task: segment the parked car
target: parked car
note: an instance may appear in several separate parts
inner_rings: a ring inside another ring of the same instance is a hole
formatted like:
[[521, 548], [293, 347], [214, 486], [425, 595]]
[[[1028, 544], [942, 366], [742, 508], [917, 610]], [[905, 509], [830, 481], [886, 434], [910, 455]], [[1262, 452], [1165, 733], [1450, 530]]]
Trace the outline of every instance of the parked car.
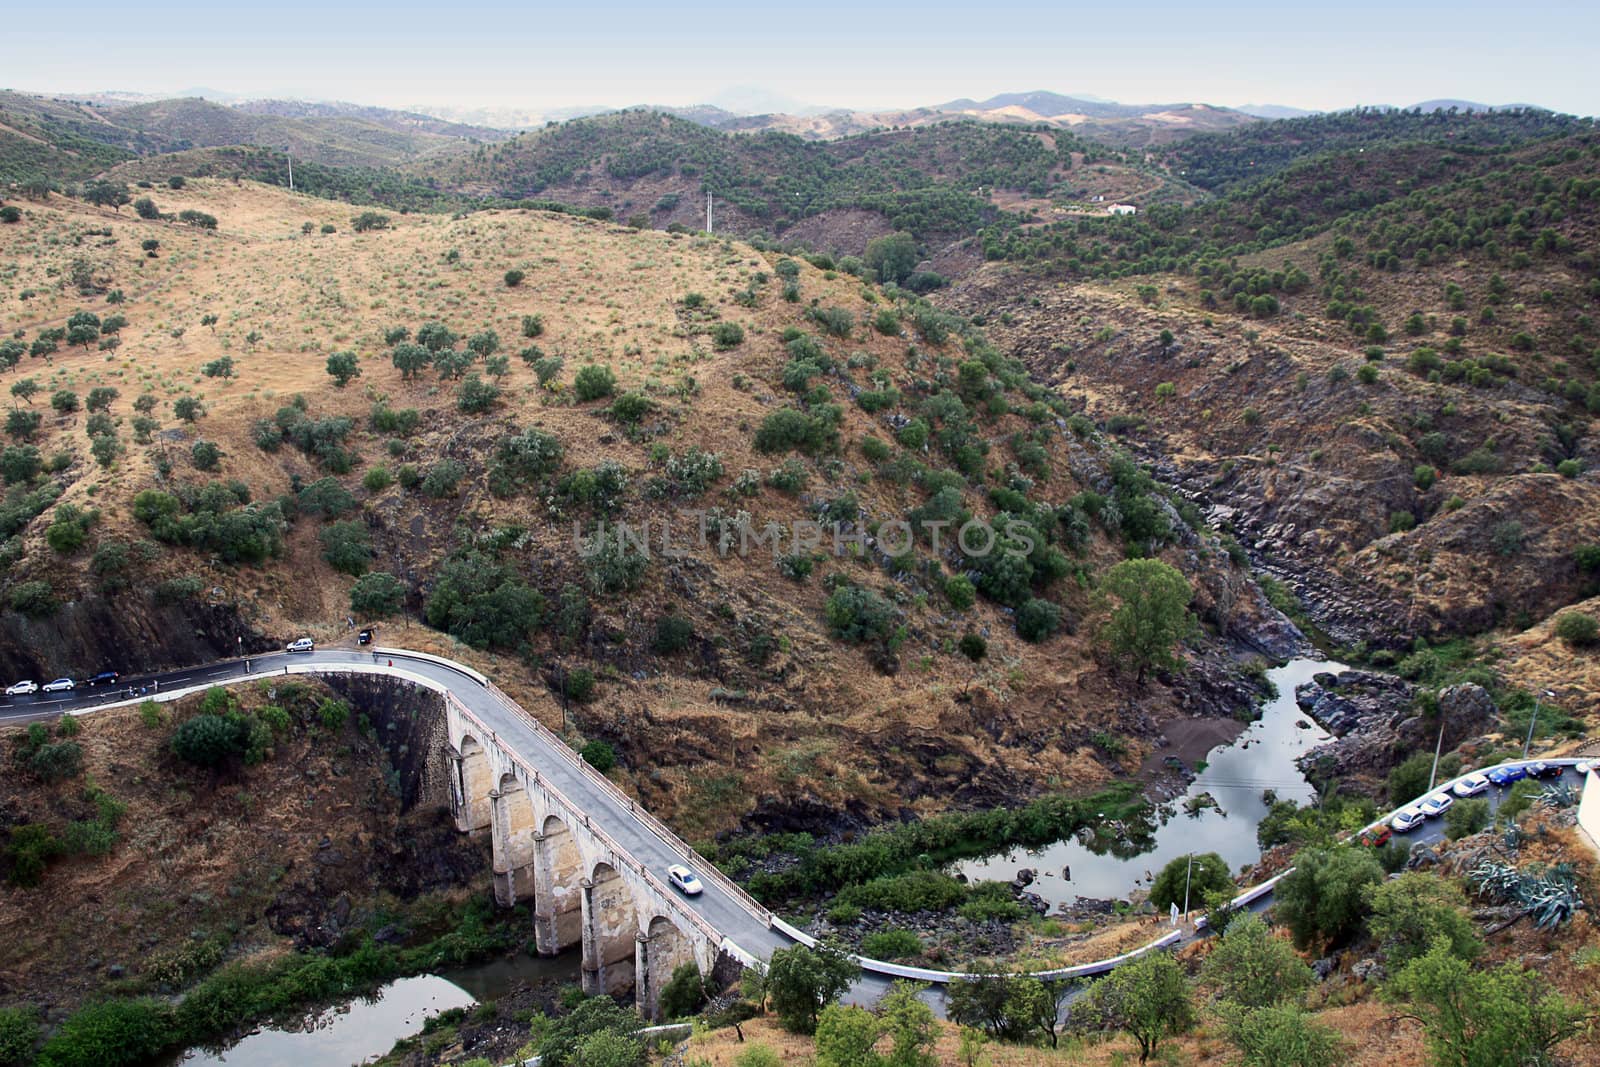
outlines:
[[703, 885], [695, 874], [686, 866], [675, 864], [668, 867], [668, 877], [672, 885], [688, 896], [696, 896], [702, 893]]
[[313, 640], [308, 637], [303, 637], [293, 641], [286, 646], [286, 652], [293, 653], [309, 653], [314, 651], [315, 646]]
[[108, 670], [96, 674], [89, 678], [86, 684], [90, 686], [105, 685], [115, 684], [118, 680], [120, 676], [117, 671]]
[[1409, 806], [1398, 810], [1389, 823], [1395, 833], [1407, 833], [1421, 826], [1427, 819], [1416, 806]]
[[1584, 760], [1576, 764], [1574, 768], [1577, 773], [1581, 776], [1585, 776], [1592, 771], [1600, 771], [1600, 760]]
[[43, 691], [47, 693], [70, 691], [75, 689], [75, 683], [71, 678], [63, 677], [51, 681], [43, 686]]
[[1536, 761], [1527, 765], [1526, 770], [1529, 777], [1536, 778], [1544, 778], [1559, 777], [1563, 772], [1564, 768], [1559, 764], [1553, 764], [1540, 761]]
[[1423, 798], [1415, 807], [1426, 817], [1435, 817], [1442, 816], [1453, 804], [1453, 799], [1448, 792], [1440, 791]]
[[1380, 824], [1379, 826], [1369, 829], [1362, 833], [1359, 839], [1360, 844], [1366, 847], [1377, 848], [1387, 845], [1392, 838], [1391, 828], [1385, 824]]
[[1501, 788], [1505, 788], [1526, 777], [1526, 768], [1518, 763], [1491, 769], [1485, 774], [1491, 784]]
[[1476, 796], [1485, 792], [1489, 786], [1489, 779], [1482, 774], [1473, 773], [1464, 777], [1453, 786], [1451, 791], [1458, 797], [1465, 798]]
[[38, 692], [39, 688], [38, 684], [31, 680], [25, 680], [14, 683], [5, 690], [6, 696], [30, 695]]

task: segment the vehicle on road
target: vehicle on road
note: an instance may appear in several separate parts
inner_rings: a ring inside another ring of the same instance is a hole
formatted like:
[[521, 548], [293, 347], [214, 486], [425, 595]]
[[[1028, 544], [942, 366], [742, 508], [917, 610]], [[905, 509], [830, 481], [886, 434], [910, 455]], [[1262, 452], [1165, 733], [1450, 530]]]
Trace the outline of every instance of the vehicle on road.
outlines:
[[1518, 763], [1492, 769], [1485, 774], [1491, 784], [1501, 788], [1505, 788], [1526, 777], [1526, 768]]
[[1360, 845], [1371, 848], [1378, 848], [1388, 844], [1392, 837], [1391, 828], [1385, 823], [1378, 826], [1364, 831], [1359, 838]]
[[695, 874], [686, 866], [675, 864], [668, 867], [668, 878], [672, 885], [688, 896], [696, 896], [702, 893], [703, 885]]
[[1449, 793], [1443, 791], [1439, 791], [1424, 798], [1416, 804], [1416, 808], [1427, 818], [1442, 816], [1453, 804], [1453, 799]]
[[39, 688], [38, 684], [31, 680], [24, 680], [15, 683], [8, 687], [5, 691], [6, 696], [30, 695], [38, 692]]
[[1593, 770], [1600, 771], [1600, 760], [1586, 760], [1578, 762], [1573, 769], [1581, 776], [1585, 776]]
[[1558, 777], [1563, 773], [1564, 768], [1558, 764], [1552, 764], [1541, 761], [1536, 761], [1526, 766], [1526, 771], [1529, 777], [1541, 779], [1545, 778]]
[[1486, 791], [1490, 784], [1488, 778], [1482, 774], [1474, 773], [1465, 776], [1453, 786], [1451, 791], [1458, 797], [1465, 798], [1476, 796]]
[[89, 678], [86, 684], [91, 686], [115, 684], [120, 677], [119, 673], [113, 670], [107, 670], [96, 674]]
[[75, 689], [75, 683], [71, 678], [63, 677], [51, 681], [43, 686], [43, 692], [50, 693], [68, 691]]
[[313, 640], [308, 637], [303, 637], [290, 642], [286, 647], [286, 652], [293, 653], [309, 653], [314, 651], [315, 646]]
[[1427, 819], [1416, 806], [1408, 806], [1399, 810], [1392, 818], [1389, 825], [1395, 833], [1407, 833], [1423, 825]]

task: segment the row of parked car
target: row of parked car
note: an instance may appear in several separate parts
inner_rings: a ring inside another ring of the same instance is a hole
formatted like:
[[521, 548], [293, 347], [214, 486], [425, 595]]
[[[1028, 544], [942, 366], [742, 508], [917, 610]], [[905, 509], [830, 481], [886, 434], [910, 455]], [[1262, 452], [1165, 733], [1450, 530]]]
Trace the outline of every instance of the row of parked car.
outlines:
[[[1525, 778], [1541, 779], [1559, 777], [1565, 768], [1561, 765], [1537, 761], [1495, 767], [1486, 772], [1468, 774], [1455, 783], [1449, 791], [1441, 790], [1430, 794], [1400, 809], [1389, 821], [1389, 828], [1396, 833], [1407, 833], [1419, 827], [1429, 818], [1440, 817], [1452, 807], [1455, 799], [1475, 797], [1486, 792], [1491, 787], [1506, 788]], [[1587, 773], [1588, 766], [1579, 766], [1579, 773]]]
[[[10, 696], [31, 695], [40, 692], [51, 693], [75, 690], [80, 683], [69, 677], [61, 677], [41, 685], [33, 680], [24, 680], [14, 683], [6, 688], [5, 695]], [[120, 675], [115, 671], [103, 671], [84, 680], [81, 684], [90, 687], [113, 684], [119, 679]]]

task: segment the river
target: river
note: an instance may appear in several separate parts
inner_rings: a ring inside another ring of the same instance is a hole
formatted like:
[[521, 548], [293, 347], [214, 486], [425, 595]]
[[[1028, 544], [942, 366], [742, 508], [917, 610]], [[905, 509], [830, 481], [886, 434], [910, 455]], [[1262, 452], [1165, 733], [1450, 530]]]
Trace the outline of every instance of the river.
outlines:
[[[1271, 788], [1278, 798], [1310, 802], [1316, 794], [1294, 763], [1296, 758], [1331, 737], [1301, 712], [1294, 699], [1294, 689], [1320, 672], [1345, 670], [1344, 665], [1322, 660], [1296, 659], [1267, 672], [1278, 694], [1263, 705], [1262, 714], [1233, 741], [1210, 751], [1205, 766], [1156, 832], [1153, 847], [1129, 860], [1096, 853], [1072, 838], [1035, 850], [1017, 850], [959, 864], [956, 869], [971, 879], [1013, 880], [1021, 868], [1033, 869], [1037, 878], [1028, 888], [1054, 906], [1080, 898], [1123, 899], [1136, 890], [1148, 890], [1151, 879], [1167, 862], [1191, 853], [1218, 852], [1234, 872], [1260, 859], [1255, 828], [1269, 811], [1262, 792]], [[1184, 801], [1198, 798], [1208, 793], [1218, 804], [1186, 815]]]
[[575, 982], [579, 979], [580, 953], [571, 951], [555, 958], [544, 958], [524, 954], [434, 974], [405, 977], [388, 983], [372, 995], [309, 1014], [292, 1025], [259, 1029], [223, 1050], [192, 1049], [167, 1061], [166, 1067], [349, 1067], [388, 1053], [396, 1042], [421, 1032], [426, 1018], [454, 1008], [465, 1008], [506, 995], [520, 985], [547, 979]]

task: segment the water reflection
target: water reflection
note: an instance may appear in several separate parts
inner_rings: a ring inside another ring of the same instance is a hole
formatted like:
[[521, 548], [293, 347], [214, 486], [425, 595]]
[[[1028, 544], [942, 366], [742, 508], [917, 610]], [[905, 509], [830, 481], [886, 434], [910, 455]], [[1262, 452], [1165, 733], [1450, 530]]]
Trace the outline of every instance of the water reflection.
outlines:
[[311, 1014], [295, 1023], [256, 1031], [224, 1050], [193, 1049], [171, 1060], [168, 1067], [210, 1067], [225, 1064], [229, 1067], [348, 1067], [387, 1054], [398, 1040], [420, 1033], [427, 1018], [450, 1009], [471, 1007], [480, 1002], [499, 999], [521, 986], [545, 980], [576, 981], [579, 975], [579, 953], [573, 951], [551, 958], [519, 955], [437, 974], [400, 978], [380, 988], [374, 994]]
[[1267, 672], [1279, 694], [1265, 705], [1260, 719], [1250, 724], [1233, 743], [1212, 749], [1205, 768], [1175, 804], [1171, 815], [1146, 843], [1149, 847], [1129, 857], [1127, 848], [1105, 849], [1103, 838], [1097, 849], [1072, 838], [1035, 850], [1019, 850], [961, 864], [956, 868], [970, 878], [1010, 881], [1022, 867], [1035, 870], [1037, 880], [1028, 888], [1054, 906], [1078, 898], [1120, 898], [1149, 885], [1152, 877], [1169, 861], [1189, 853], [1218, 852], [1234, 871], [1261, 858], [1255, 830], [1268, 811], [1262, 792], [1271, 788], [1279, 798], [1310, 802], [1316, 794], [1294, 763], [1298, 756], [1330, 738], [1295, 705], [1293, 690], [1319, 672], [1343, 670], [1344, 666], [1327, 661], [1301, 659]]

